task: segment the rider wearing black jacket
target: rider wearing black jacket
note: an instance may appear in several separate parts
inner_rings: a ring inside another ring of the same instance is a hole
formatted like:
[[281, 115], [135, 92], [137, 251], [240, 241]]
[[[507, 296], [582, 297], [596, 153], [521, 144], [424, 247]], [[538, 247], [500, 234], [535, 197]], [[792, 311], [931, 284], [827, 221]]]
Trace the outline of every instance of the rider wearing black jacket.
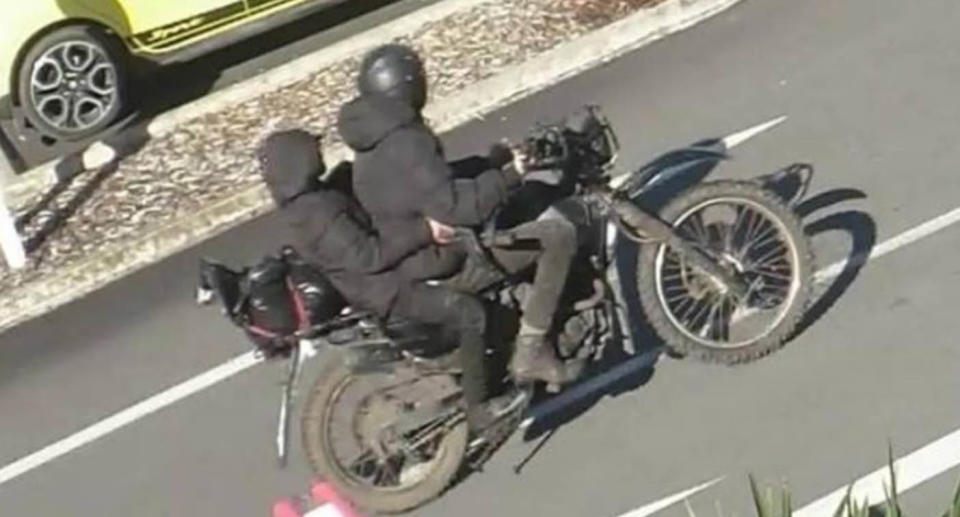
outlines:
[[[416, 235], [406, 233], [414, 222], [428, 219], [452, 226], [478, 226], [488, 221], [507, 200], [513, 188], [520, 183], [522, 168], [513, 165], [516, 161], [505, 147], [496, 145], [491, 161], [497, 166], [470, 178], [459, 178], [446, 161], [440, 141], [424, 122], [420, 112], [426, 102], [426, 76], [420, 57], [409, 47], [392, 44], [372, 50], [362, 61], [358, 82], [361, 95], [342, 108], [338, 123], [339, 133], [356, 154], [353, 186], [357, 198], [370, 215], [379, 232], [413, 240]], [[526, 302], [515, 352], [510, 366], [516, 381], [542, 380], [555, 385], [567, 383], [579, 375], [583, 365], [565, 365], [558, 360], [552, 348], [546, 341], [576, 250], [576, 229], [562, 218], [524, 223], [515, 228], [516, 232], [540, 242], [539, 250], [495, 249], [491, 251], [497, 264], [509, 273], [518, 273], [537, 263], [532, 293]], [[402, 262], [398, 270], [412, 280], [447, 278], [457, 275], [474, 278], [469, 262], [464, 270], [464, 249], [455, 245], [429, 247]], [[454, 277], [451, 283], [475, 291], [484, 285], [470, 285]]]
[[394, 270], [398, 262], [432, 243], [432, 232], [426, 220], [410, 224], [401, 235], [379, 234], [372, 230], [368, 216], [343, 187], [319, 180], [324, 168], [319, 152], [318, 139], [304, 131], [295, 130], [272, 134], [258, 152], [263, 178], [282, 215], [294, 231], [296, 248], [303, 257], [321, 269], [347, 301], [356, 308], [373, 311], [383, 318], [402, 318], [441, 326], [458, 339], [463, 370], [462, 383], [469, 423], [476, 430], [487, 426], [523, 400], [517, 391], [488, 400], [485, 361], [486, 314], [483, 305], [473, 296], [444, 288], [409, 282]]

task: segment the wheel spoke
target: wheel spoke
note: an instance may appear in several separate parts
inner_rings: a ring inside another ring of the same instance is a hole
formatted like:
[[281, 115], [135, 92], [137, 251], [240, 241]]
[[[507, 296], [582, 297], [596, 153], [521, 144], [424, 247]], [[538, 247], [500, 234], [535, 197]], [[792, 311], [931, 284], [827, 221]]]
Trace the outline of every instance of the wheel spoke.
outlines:
[[792, 275], [783, 273], [777, 271], [762, 269], [755, 270], [758, 274], [767, 278], [781, 279], [788, 282], [793, 280]]
[[85, 90], [91, 93], [104, 97], [112, 96], [116, 92], [115, 75], [115, 71], [112, 65], [105, 63], [100, 63], [93, 67], [85, 76], [86, 83]]
[[753, 266], [754, 268], [765, 264], [771, 259], [783, 254], [789, 251], [784, 243], [778, 241], [778, 245], [774, 247], [770, 250], [766, 252], [759, 258], [753, 261]]
[[682, 261], [675, 260], [673, 250], [666, 246], [656, 261], [658, 298], [671, 323], [690, 340], [709, 347], [728, 348], [746, 346], [777, 330], [794, 295], [793, 285], [798, 276], [794, 235], [780, 220], [778, 213], [761, 201], [730, 192], [691, 207], [673, 222], [679, 234], [717, 261], [718, 265], [731, 274], [743, 276], [750, 287], [746, 297], [720, 292], [710, 279], [691, 274]]
[[677, 317], [677, 319], [681, 321], [685, 321], [687, 316], [689, 312], [692, 308], [696, 307], [696, 300], [693, 298], [688, 296], [684, 301], [677, 305], [673, 312]]
[[696, 326], [701, 317], [706, 313], [710, 305], [710, 304], [699, 299], [696, 305], [697, 308], [693, 314], [693, 315], [688, 321], [690, 326]]
[[749, 210], [752, 215], [747, 238], [745, 240], [745, 244], [743, 248], [744, 253], [749, 253], [750, 249], [754, 246], [755, 242], [764, 237], [769, 229], [776, 230], [761, 214], [753, 210]]
[[749, 253], [751, 249], [761, 249], [769, 243], [779, 238], [776, 228], [771, 226], [763, 231], [751, 241], [743, 246], [741, 248], [739, 253], [744, 257]]
[[359, 469], [363, 466], [368, 464], [372, 461], [375, 461], [376, 457], [372, 449], [366, 447], [360, 454], [346, 463], [347, 469], [361, 475], [363, 474]]
[[693, 299], [685, 290], [684, 292], [676, 295], [667, 299], [668, 304], [672, 305], [684, 299]]
[[103, 122], [119, 100], [117, 94], [117, 70], [104, 49], [95, 44], [82, 40], [73, 40], [58, 44], [46, 50], [34, 63], [29, 81], [30, 93], [29, 101], [42, 122], [56, 130], [67, 132], [84, 131]]
[[86, 127], [92, 125], [101, 118], [102, 114], [105, 110], [105, 106], [103, 102], [91, 96], [80, 96], [73, 104], [72, 116], [76, 127]]
[[47, 57], [38, 60], [34, 65], [31, 77], [31, 85], [37, 92], [47, 92], [55, 90], [61, 86], [65, 77], [63, 68], [57, 60]]
[[700, 332], [700, 337], [707, 337], [708, 333], [714, 330], [714, 321], [718, 308], [718, 304], [714, 302], [714, 303], [709, 304], [710, 308], [706, 318]]
[[70, 113], [70, 104], [69, 100], [59, 93], [54, 93], [42, 97], [37, 105], [37, 110], [47, 119], [58, 125], [62, 125], [66, 123]]
[[72, 71], [79, 72], [84, 72], [91, 66], [96, 59], [98, 52], [89, 44], [77, 42], [68, 43], [63, 47], [62, 54], [63, 62], [66, 68]]

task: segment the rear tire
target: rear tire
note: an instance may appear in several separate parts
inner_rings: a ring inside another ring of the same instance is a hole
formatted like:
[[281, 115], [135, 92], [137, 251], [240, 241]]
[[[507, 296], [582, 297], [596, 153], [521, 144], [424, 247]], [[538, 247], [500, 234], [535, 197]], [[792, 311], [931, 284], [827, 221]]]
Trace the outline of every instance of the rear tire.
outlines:
[[711, 346], [692, 338], [679, 327], [664, 305], [658, 292], [658, 257], [668, 246], [664, 244], [646, 244], [641, 247], [638, 266], [638, 284], [641, 303], [648, 320], [669, 349], [682, 356], [692, 356], [705, 362], [733, 365], [755, 361], [781, 348], [792, 335], [810, 303], [812, 283], [813, 258], [807, 237], [797, 216], [779, 197], [755, 184], [741, 181], [719, 181], [697, 185], [678, 196], [661, 211], [661, 219], [674, 226], [682, 216], [697, 207], [718, 199], [740, 200], [761, 207], [780, 223], [780, 233], [792, 243], [795, 257], [793, 267], [797, 272], [797, 286], [792, 301], [775, 326], [762, 337], [741, 346], [726, 348]]
[[365, 510], [383, 513], [400, 513], [414, 509], [440, 496], [452, 483], [459, 472], [467, 450], [469, 432], [465, 421], [458, 424], [444, 435], [438, 448], [438, 458], [428, 474], [410, 488], [393, 490], [375, 490], [354, 481], [346, 475], [332, 453], [327, 423], [331, 417], [333, 405], [343, 387], [356, 376], [338, 353], [331, 356], [322, 369], [307, 400], [301, 423], [303, 444], [309, 461], [316, 475], [332, 484], [350, 501]]

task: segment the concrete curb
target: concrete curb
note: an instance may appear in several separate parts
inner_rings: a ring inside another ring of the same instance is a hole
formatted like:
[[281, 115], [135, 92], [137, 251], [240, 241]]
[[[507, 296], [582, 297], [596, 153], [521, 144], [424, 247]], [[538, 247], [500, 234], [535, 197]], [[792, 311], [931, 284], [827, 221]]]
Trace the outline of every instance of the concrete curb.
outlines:
[[[652, 42], [692, 26], [737, 4], [740, 0], [668, 0], [653, 8], [643, 10], [587, 35], [559, 46], [496, 76], [478, 83], [431, 105], [426, 114], [439, 132], [445, 132], [494, 111], [592, 67], [605, 63]], [[16, 296], [19, 289], [47, 293], [42, 302], [13, 314], [0, 314], [0, 331], [45, 313], [88, 294], [105, 285], [248, 221], [271, 210], [271, 202], [264, 188], [257, 186], [216, 204], [190, 218], [181, 220], [143, 236], [120, 251], [98, 254], [57, 275], [33, 282], [14, 290], [8, 295]], [[341, 49], [350, 49], [352, 53], [390, 38], [392, 34], [376, 29], [341, 43]], [[297, 74], [310, 75], [306, 63], [328, 62], [315, 54], [283, 66], [288, 81]], [[238, 85], [235, 99], [261, 91], [255, 85], [271, 85], [273, 80], [264, 79]], [[168, 122], [158, 123], [157, 131], [172, 129], [173, 121], [196, 117], [185, 108], [171, 113]], [[351, 155], [345, 147], [326, 149], [327, 162], [334, 163]], [[230, 104], [218, 98], [212, 101], [198, 101], [199, 109], [213, 109]], [[449, 0], [460, 8], [485, 3], [479, 0]], [[419, 18], [429, 20], [439, 18], [435, 14]], [[445, 14], [456, 11], [449, 7]]]

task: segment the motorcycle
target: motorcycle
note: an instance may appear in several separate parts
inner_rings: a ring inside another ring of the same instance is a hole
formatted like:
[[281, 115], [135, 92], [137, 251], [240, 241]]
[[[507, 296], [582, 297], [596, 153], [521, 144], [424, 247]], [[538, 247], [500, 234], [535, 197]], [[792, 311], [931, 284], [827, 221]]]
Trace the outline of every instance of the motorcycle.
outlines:
[[[666, 180], [663, 167], [645, 167], [615, 179], [611, 173], [620, 149], [616, 134], [598, 107], [589, 106], [559, 123], [538, 125], [521, 145], [529, 168], [545, 175], [543, 193], [521, 204], [535, 214], [553, 210], [576, 224], [583, 239], [558, 319], [555, 339], [559, 358], [598, 361], [607, 346], [622, 338], [622, 310], [607, 275], [615, 259], [612, 234], [638, 244], [636, 287], [644, 317], [667, 347], [681, 355], [727, 364], [746, 363], [779, 349], [792, 334], [810, 300], [812, 258], [799, 219], [786, 202], [756, 181], [710, 181], [689, 186], [652, 213], [638, 200]], [[291, 401], [303, 362], [322, 348], [329, 352], [307, 397], [301, 420], [302, 441], [313, 470], [363, 509], [393, 514], [414, 509], [439, 496], [465, 467], [478, 467], [520, 426], [526, 405], [478, 436], [468, 430], [460, 398], [456, 345], [435, 330], [406, 321], [384, 321], [337, 303], [312, 312], [309, 301], [331, 291], [319, 275], [290, 275], [288, 271], [304, 269], [292, 250], [286, 247], [278, 260], [238, 272], [212, 261], [203, 261], [198, 295], [203, 303], [218, 298], [226, 315], [253, 339], [264, 356], [289, 358], [288, 376], [283, 389], [277, 443], [279, 458], [285, 458]], [[269, 277], [287, 279], [280, 284], [292, 294], [295, 318], [283, 331], [263, 330], [250, 315], [257, 304], [250, 285]], [[503, 316], [503, 342], [509, 342], [528, 278], [511, 276], [478, 294]], [[507, 215], [501, 213], [486, 229], [457, 231], [475, 258], [485, 259], [487, 249], [520, 245]], [[723, 159], [722, 149], [694, 148], [694, 161]], [[490, 351], [503, 355], [503, 346]]]

